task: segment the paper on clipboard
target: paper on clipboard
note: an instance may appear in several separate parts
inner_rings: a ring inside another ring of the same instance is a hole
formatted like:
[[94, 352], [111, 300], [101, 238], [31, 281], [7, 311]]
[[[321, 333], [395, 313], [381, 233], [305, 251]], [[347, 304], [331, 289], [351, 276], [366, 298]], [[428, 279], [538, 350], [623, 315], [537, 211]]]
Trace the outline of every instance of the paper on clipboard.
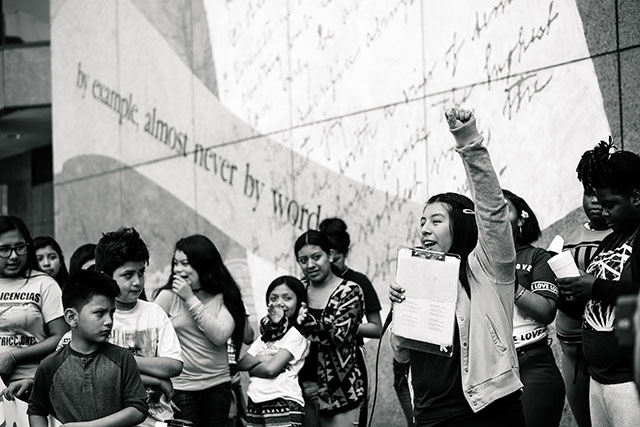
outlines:
[[393, 330], [394, 334], [404, 339], [402, 346], [441, 355], [451, 356], [454, 336], [455, 318], [455, 308], [457, 300], [459, 270], [460, 260], [458, 256], [412, 248], [399, 248], [396, 281], [405, 291], [405, 299], [402, 303], [394, 305]]

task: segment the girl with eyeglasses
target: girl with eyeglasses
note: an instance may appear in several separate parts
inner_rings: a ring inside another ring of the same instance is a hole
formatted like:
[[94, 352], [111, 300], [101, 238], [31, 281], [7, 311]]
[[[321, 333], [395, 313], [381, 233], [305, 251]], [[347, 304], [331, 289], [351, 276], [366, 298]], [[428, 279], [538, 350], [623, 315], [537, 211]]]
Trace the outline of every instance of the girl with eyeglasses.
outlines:
[[62, 335], [68, 330], [68, 326], [64, 320], [60, 288], [53, 278], [39, 270], [33, 242], [28, 229], [21, 219], [13, 216], [0, 216], [0, 376], [7, 387], [0, 392], [3, 397], [11, 399], [17, 397], [25, 400], [28, 396], [39, 361], [54, 351]]

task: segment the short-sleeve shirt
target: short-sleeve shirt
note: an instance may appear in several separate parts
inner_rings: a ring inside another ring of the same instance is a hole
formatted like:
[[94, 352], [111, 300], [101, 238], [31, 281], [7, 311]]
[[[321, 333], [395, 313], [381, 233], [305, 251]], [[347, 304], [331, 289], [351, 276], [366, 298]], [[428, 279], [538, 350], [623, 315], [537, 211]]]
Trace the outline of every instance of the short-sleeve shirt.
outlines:
[[[516, 267], [517, 283], [534, 293], [550, 298], [557, 301], [559, 297], [559, 292], [555, 280], [555, 276], [546, 261], [552, 257], [546, 250], [528, 245], [528, 246], [517, 248], [516, 255]], [[547, 338], [548, 334], [548, 329], [546, 325], [528, 316], [516, 305], [514, 312], [513, 323], [514, 327], [513, 334], [514, 343], [516, 348], [520, 348]]]
[[255, 357], [259, 357], [263, 355], [274, 355], [281, 349], [287, 350], [293, 357], [282, 372], [274, 378], [269, 378], [251, 377], [247, 393], [251, 400], [257, 403], [260, 403], [280, 398], [292, 400], [304, 405], [304, 401], [298, 379], [298, 374], [304, 364], [304, 361], [309, 351], [309, 342], [295, 327], [291, 327], [281, 339], [271, 342], [265, 342], [259, 337], [248, 349], [247, 353]]
[[[129, 350], [133, 356], [150, 357], [164, 357], [182, 361], [180, 344], [169, 318], [159, 305], [145, 301], [139, 300], [132, 310], [116, 310], [114, 315], [113, 328], [109, 338], [109, 342]], [[173, 418], [173, 410], [160, 389], [156, 387], [147, 387], [149, 411], [148, 417], [142, 425], [152, 427], [156, 425], [155, 421], [161, 421]]]
[[[594, 380], [602, 384], [618, 384], [633, 380], [633, 352], [620, 347], [615, 331], [615, 305], [596, 299], [590, 299], [585, 306], [583, 325], [583, 351], [586, 359], [589, 364], [589, 373]], [[586, 272], [599, 279], [618, 282], [632, 282], [631, 263], [634, 246], [631, 240], [623, 243], [616, 247], [603, 250], [593, 258]]]
[[[579, 269], [586, 271], [589, 264], [602, 240], [611, 233], [611, 229], [601, 230], [593, 230], [585, 223], [571, 229], [564, 237], [564, 245], [563, 250], [570, 250]], [[579, 299], [567, 301], [561, 294], [558, 309], [575, 320], [581, 322], [584, 310], [584, 303]], [[580, 323], [576, 323], [575, 328], [573, 328], [572, 335], [581, 336]], [[562, 325], [563, 329], [565, 329], [565, 325]], [[563, 330], [563, 335], [567, 332]]]
[[[28, 278], [0, 278], [0, 353], [31, 346], [46, 339], [45, 325], [50, 322], [63, 316], [63, 311], [60, 288], [53, 278], [44, 273], [33, 271]], [[17, 380], [33, 378], [39, 363], [20, 363], [7, 378], [3, 378], [7, 384]]]
[[96, 352], [84, 354], [74, 351], [71, 345], [67, 345], [42, 360], [37, 370], [29, 402], [28, 414], [46, 417], [52, 415], [63, 423], [91, 421], [113, 414], [127, 407], [132, 407], [143, 413], [147, 413], [146, 395], [135, 360], [127, 350], [105, 342]]

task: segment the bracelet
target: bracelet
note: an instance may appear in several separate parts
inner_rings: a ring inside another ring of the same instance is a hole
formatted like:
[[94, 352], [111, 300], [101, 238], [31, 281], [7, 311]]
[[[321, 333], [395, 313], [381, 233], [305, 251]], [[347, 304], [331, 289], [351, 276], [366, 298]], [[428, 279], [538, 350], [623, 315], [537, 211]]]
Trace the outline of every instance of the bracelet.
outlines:
[[523, 296], [526, 291], [526, 288], [523, 287], [518, 293], [515, 297], [514, 300], [514, 304]]

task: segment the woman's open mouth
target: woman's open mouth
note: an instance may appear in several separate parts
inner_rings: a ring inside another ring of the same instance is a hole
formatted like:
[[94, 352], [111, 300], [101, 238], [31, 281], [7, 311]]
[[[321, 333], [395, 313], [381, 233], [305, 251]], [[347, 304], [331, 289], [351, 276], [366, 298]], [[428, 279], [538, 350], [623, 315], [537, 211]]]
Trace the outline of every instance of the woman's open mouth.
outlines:
[[423, 240], [422, 243], [423, 248], [425, 249], [429, 249], [437, 245], [437, 242], [432, 240]]

